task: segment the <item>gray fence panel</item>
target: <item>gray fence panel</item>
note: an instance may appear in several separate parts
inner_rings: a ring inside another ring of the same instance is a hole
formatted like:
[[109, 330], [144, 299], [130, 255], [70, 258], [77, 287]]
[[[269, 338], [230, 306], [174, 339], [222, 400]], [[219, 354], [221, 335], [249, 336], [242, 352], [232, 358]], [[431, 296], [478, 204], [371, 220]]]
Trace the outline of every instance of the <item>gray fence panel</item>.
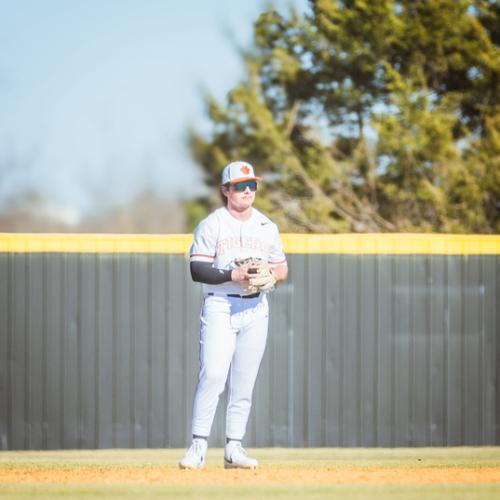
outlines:
[[483, 401], [482, 440], [483, 444], [500, 442], [500, 425], [498, 421], [500, 417], [500, 328], [500, 317], [498, 312], [500, 307], [500, 265], [496, 259], [481, 259], [482, 269], [481, 275], [484, 283], [484, 302], [483, 309], [484, 319], [482, 326], [483, 341], [482, 346], [482, 381]]
[[[325, 445], [332, 446], [340, 446], [339, 422], [340, 408], [338, 402], [340, 398], [342, 375], [340, 368], [341, 362], [340, 336], [334, 332], [340, 332], [341, 318], [338, 309], [340, 291], [339, 282], [336, 278], [331, 280], [331, 285], [326, 287], [323, 298], [325, 311], [324, 324], [325, 339], [324, 352], [324, 383], [325, 391], [323, 404], [324, 408], [324, 422], [325, 428], [324, 433]], [[325, 257], [325, 281], [330, 277], [340, 276], [340, 255]]]
[[[97, 379], [97, 337], [98, 333], [96, 309], [97, 303], [97, 267], [96, 263], [98, 256], [79, 259], [79, 270], [81, 279], [79, 288], [80, 298], [80, 339], [81, 351], [80, 355], [81, 363], [81, 377], [80, 396], [81, 412], [79, 416], [80, 434], [80, 448], [95, 448], [99, 446], [97, 423], [97, 407], [96, 403], [98, 386]], [[118, 400], [123, 405], [123, 397]]]
[[377, 303], [377, 321], [373, 324], [377, 338], [377, 350], [373, 353], [377, 360], [376, 365], [376, 416], [375, 428], [376, 438], [376, 445], [394, 446], [394, 409], [393, 398], [395, 383], [394, 363], [395, 355], [395, 346], [392, 340], [394, 335], [394, 309], [393, 298], [394, 292], [392, 287], [393, 273], [393, 263], [391, 259], [381, 256], [377, 261], [377, 285], [373, 292]]
[[151, 406], [149, 438], [149, 446], [167, 446], [165, 430], [167, 426], [166, 411], [166, 398], [165, 383], [167, 371], [166, 360], [166, 316], [165, 299], [167, 287], [166, 272], [166, 259], [152, 259], [151, 264], [150, 302], [151, 312], [151, 344], [150, 348], [151, 362], [150, 374], [151, 380], [150, 394]]
[[375, 293], [377, 286], [377, 258], [373, 256], [367, 256], [360, 270], [359, 281], [359, 306], [362, 312], [359, 316], [360, 326], [360, 373], [361, 377], [360, 390], [360, 399], [362, 403], [360, 409], [360, 441], [367, 446], [376, 446], [377, 394], [377, 368], [378, 362], [377, 358], [378, 352], [377, 346], [378, 342], [378, 299]]
[[[500, 417], [499, 266], [499, 256], [363, 255], [289, 255], [290, 279], [270, 296], [270, 323], [268, 343], [257, 383], [246, 442], [254, 446], [427, 446], [500, 444]], [[184, 447], [189, 440], [192, 403], [198, 373], [200, 286], [191, 282], [184, 255], [119, 254], [0, 254], [0, 449], [132, 447]], [[214, 446], [224, 442], [225, 394], [221, 398], [210, 442]]]
[[11, 283], [12, 297], [11, 301], [12, 313], [10, 338], [11, 342], [11, 353], [10, 380], [11, 386], [10, 401], [12, 414], [10, 420], [10, 440], [15, 448], [29, 448], [28, 409], [29, 381], [27, 319], [29, 314], [26, 293], [28, 287], [27, 278], [27, 256], [23, 254], [21, 258], [12, 260], [12, 278]]
[[442, 446], [446, 444], [446, 375], [446, 338], [441, 333], [445, 327], [443, 312], [446, 311], [446, 292], [445, 257], [437, 256], [429, 260], [428, 297], [428, 330], [430, 338], [427, 356], [428, 376], [427, 382], [429, 389], [428, 415], [430, 422], [428, 439], [431, 445]]
[[8, 257], [4, 257], [4, 265], [0, 265], [0, 283], [4, 283], [0, 288], [0, 445], [1, 449], [7, 449], [9, 442], [9, 432], [11, 424], [10, 419], [11, 412], [10, 397], [10, 389], [11, 381], [10, 372], [11, 368], [10, 363], [11, 341], [10, 335], [11, 309], [11, 296], [10, 291], [11, 287], [10, 270], [10, 266], [8, 263]]
[[[308, 325], [305, 313], [308, 307], [307, 280], [307, 275], [305, 271], [306, 259], [301, 259], [291, 256], [288, 263], [293, 271], [294, 279], [289, 281], [285, 286], [292, 287], [292, 305], [291, 316], [292, 330], [290, 338], [292, 355], [290, 360], [291, 364], [293, 387], [292, 391], [291, 440], [298, 447], [306, 446], [306, 432], [307, 424], [306, 401], [307, 373], [304, 369], [305, 365], [305, 355], [306, 351], [304, 341], [313, 331], [314, 325]], [[283, 333], [282, 327], [270, 335], [279, 335]]]

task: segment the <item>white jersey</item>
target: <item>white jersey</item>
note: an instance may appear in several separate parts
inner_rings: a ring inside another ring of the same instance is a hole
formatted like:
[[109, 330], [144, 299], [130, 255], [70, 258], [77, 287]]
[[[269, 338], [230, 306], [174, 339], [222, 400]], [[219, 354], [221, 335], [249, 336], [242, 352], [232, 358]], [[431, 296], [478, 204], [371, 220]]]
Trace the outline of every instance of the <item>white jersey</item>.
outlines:
[[[277, 226], [267, 217], [256, 209], [252, 207], [252, 213], [250, 218], [244, 221], [239, 220], [232, 216], [225, 206], [217, 209], [199, 223], [194, 233], [194, 241], [190, 250], [190, 262], [197, 261], [212, 263], [213, 267], [220, 269], [229, 270], [235, 268], [235, 259], [252, 257], [267, 260], [270, 266], [287, 265]], [[232, 281], [217, 285], [203, 284], [204, 293], [225, 293], [246, 295], [248, 291], [240, 284]]]

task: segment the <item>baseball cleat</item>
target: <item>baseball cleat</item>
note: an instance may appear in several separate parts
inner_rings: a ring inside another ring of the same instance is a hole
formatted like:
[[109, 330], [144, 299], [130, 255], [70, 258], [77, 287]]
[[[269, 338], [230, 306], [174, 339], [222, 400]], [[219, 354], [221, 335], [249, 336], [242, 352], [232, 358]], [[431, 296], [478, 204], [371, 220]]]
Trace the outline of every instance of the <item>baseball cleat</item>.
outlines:
[[200, 469], [204, 467], [205, 463], [205, 458], [207, 450], [207, 441], [204, 439], [198, 439], [194, 438], [190, 447], [183, 458], [179, 463], [179, 467], [182, 469]]
[[236, 441], [230, 441], [227, 445], [226, 443], [224, 458], [224, 468], [233, 468], [256, 469], [258, 466], [258, 461], [248, 456], [246, 450], [242, 447], [240, 442]]

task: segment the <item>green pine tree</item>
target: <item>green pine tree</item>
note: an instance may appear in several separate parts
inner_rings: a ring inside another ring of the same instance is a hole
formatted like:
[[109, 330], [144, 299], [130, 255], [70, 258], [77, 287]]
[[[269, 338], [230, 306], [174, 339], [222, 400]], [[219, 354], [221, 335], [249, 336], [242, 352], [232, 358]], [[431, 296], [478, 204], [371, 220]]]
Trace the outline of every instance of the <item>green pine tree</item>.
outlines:
[[[392, 231], [491, 232], [499, 230], [499, 98], [500, 94], [499, 3], [485, 0], [379, 0], [310, 0], [310, 12], [304, 17], [291, 10], [286, 16], [270, 9], [255, 22], [253, 47], [242, 53], [247, 69], [246, 78], [232, 89], [222, 104], [207, 96], [207, 113], [214, 127], [207, 137], [191, 129], [189, 136], [191, 151], [205, 173], [207, 185], [217, 188], [221, 170], [227, 162], [240, 158], [250, 161], [264, 177], [256, 205], [275, 219], [283, 231], [303, 232]], [[190, 203], [191, 226], [220, 200], [216, 194], [209, 198]]]

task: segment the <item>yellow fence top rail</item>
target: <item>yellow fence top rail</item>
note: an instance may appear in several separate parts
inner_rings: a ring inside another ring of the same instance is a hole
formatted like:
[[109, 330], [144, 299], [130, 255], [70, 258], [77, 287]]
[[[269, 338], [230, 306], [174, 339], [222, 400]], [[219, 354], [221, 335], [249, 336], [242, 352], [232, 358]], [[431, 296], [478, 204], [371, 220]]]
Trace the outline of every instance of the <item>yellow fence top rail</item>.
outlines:
[[[425, 254], [448, 255], [500, 255], [500, 235], [465, 235], [388, 233], [384, 234], [350, 234], [282, 234], [282, 240], [286, 253], [293, 254]], [[42, 234], [0, 233], [0, 253], [125, 253], [188, 254], [192, 239], [192, 234], [148, 235], [72, 234]]]
[[426, 254], [449, 255], [474, 255], [491, 254], [496, 255], [500, 254], [500, 235], [462, 235], [440, 234], [415, 234], [397, 233], [375, 234], [349, 234], [324, 235], [326, 234], [309, 235], [289, 234], [283, 236], [283, 242], [288, 253], [306, 253], [363, 254]]

